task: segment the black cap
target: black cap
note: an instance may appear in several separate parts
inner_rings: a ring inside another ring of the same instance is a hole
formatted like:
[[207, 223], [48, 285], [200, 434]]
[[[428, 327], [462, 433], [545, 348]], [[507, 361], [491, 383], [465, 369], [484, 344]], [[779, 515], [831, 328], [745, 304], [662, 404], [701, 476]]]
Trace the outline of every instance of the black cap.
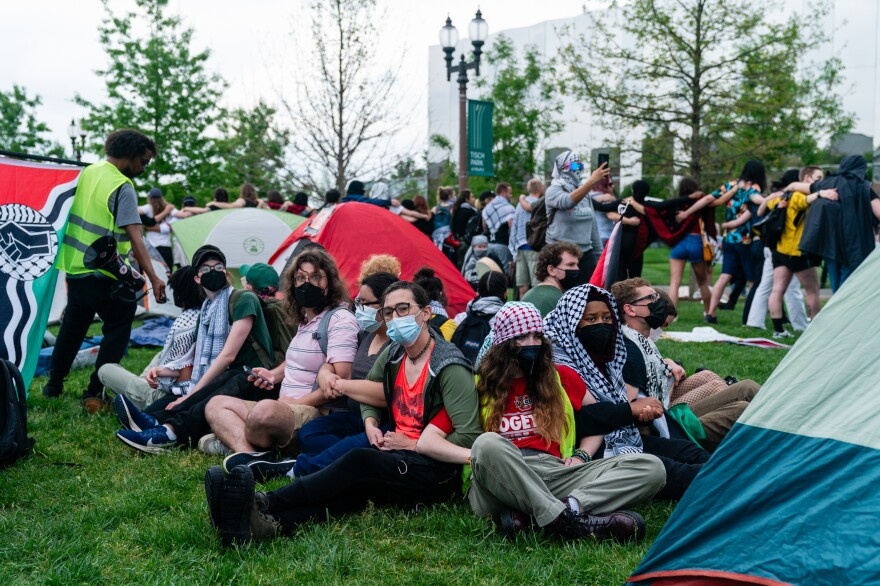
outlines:
[[182, 203], [183, 206], [195, 206], [197, 202], [196, 198], [192, 196], [187, 196], [183, 198]]
[[202, 265], [205, 261], [213, 259], [222, 262], [225, 266], [226, 262], [226, 257], [220, 249], [212, 245], [203, 245], [193, 254], [192, 261], [192, 266], [197, 268]]

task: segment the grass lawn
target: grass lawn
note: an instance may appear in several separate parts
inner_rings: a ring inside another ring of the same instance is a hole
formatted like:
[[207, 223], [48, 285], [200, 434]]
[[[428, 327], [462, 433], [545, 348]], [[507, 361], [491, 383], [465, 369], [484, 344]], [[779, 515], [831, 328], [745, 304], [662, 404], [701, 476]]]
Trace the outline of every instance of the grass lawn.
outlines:
[[[640, 561], [674, 508], [674, 503], [654, 503], [639, 509], [648, 522], [648, 538], [637, 546], [600, 543], [562, 543], [534, 533], [507, 540], [495, 532], [490, 521], [474, 517], [464, 501], [415, 511], [372, 509], [325, 524], [305, 526], [296, 535], [225, 551], [209, 524], [202, 482], [205, 469], [220, 460], [191, 450], [153, 457], [136, 453], [113, 437], [118, 425], [112, 414], [89, 416], [82, 412], [77, 401], [90, 373], [79, 370], [69, 377], [63, 398], [48, 400], [39, 393], [45, 378], [36, 378], [29, 391], [30, 434], [37, 439], [35, 456], [0, 473], [0, 573], [4, 584], [111, 584], [320, 583], [408, 583], [445, 584], [504, 583], [621, 584]], [[663, 354], [681, 359], [689, 373], [701, 366], [742, 379], [751, 378], [763, 383], [786, 351], [711, 344], [682, 344], [661, 340]], [[670, 329], [689, 329], [702, 323], [701, 305], [683, 301], [680, 320]], [[754, 330], [738, 329], [739, 312], [719, 312], [720, 330], [737, 335], [754, 335]], [[153, 351], [132, 349], [123, 364], [138, 373], [148, 362]], [[648, 278], [661, 283], [662, 262], [650, 260]], [[284, 484], [275, 480], [270, 489]]]

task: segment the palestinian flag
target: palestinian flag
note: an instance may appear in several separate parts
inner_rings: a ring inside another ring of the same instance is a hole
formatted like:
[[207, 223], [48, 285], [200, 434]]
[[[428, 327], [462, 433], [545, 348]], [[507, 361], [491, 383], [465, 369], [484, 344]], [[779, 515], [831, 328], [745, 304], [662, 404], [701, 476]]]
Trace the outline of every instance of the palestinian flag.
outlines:
[[608, 290], [617, 279], [619, 268], [621, 249], [621, 236], [622, 224], [619, 220], [614, 226], [609, 239], [606, 244], [589, 281], [593, 285]]
[[57, 276], [54, 266], [75, 191], [80, 168], [62, 165], [26, 162], [0, 156], [0, 292], [0, 328], [3, 340], [0, 356], [14, 363], [21, 371], [27, 388], [30, 384], [37, 362], [53, 297]]

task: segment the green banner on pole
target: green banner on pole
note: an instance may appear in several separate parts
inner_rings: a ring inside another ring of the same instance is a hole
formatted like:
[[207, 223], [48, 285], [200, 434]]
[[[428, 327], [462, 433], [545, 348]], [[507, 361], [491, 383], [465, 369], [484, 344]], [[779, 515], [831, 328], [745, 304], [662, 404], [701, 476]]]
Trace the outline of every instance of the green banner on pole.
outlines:
[[493, 144], [492, 119], [494, 104], [488, 101], [468, 100], [468, 175], [494, 177], [494, 169], [492, 152]]

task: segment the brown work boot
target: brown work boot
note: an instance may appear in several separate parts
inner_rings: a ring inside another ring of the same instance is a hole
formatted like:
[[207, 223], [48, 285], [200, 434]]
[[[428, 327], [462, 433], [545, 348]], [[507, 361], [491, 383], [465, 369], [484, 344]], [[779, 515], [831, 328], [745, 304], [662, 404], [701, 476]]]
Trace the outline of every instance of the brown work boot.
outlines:
[[80, 403], [84, 410], [89, 414], [94, 414], [102, 412], [109, 412], [113, 410], [113, 404], [108, 400], [104, 391], [97, 395], [91, 394], [85, 391], [82, 396]]
[[568, 507], [547, 528], [567, 538], [581, 538], [592, 537], [603, 540], [610, 539], [622, 542], [642, 539], [646, 533], [644, 519], [638, 513], [627, 511], [619, 511], [601, 515], [585, 513], [576, 514]]

